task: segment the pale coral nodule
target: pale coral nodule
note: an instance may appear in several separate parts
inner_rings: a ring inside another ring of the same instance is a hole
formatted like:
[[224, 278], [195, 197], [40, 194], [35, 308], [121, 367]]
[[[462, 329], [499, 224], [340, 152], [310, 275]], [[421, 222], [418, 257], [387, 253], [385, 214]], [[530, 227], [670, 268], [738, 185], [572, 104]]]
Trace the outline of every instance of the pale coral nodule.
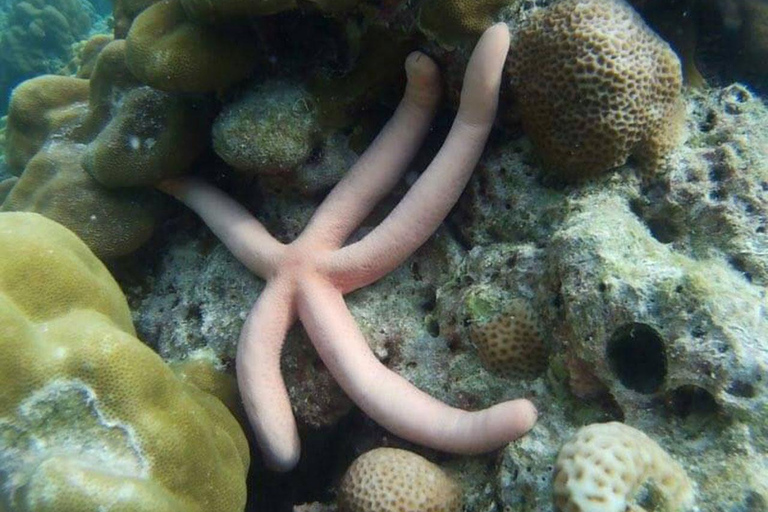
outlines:
[[619, 422], [590, 424], [582, 428], [562, 447], [556, 463], [554, 485], [554, 498], [557, 509], [563, 512], [623, 512], [627, 510], [643, 511], [642, 507], [632, 502], [636, 492], [649, 481], [656, 491], [656, 496], [663, 502], [658, 509], [668, 512], [678, 512], [691, 509], [694, 502], [693, 487], [684, 469], [655, 442], [641, 431]]

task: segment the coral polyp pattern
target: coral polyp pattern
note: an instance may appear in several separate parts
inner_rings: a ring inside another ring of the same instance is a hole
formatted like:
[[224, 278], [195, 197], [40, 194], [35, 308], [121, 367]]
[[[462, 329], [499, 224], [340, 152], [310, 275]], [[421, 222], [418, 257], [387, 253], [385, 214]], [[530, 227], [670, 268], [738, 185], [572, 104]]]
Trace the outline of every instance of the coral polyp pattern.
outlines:
[[768, 509], [765, 454], [768, 450], [768, 303], [768, 1], [752, 0], [0, 0], [0, 511], [401, 512], [762, 512]]
[[518, 31], [512, 44], [509, 63], [510, 81], [519, 105], [520, 113], [525, 129], [544, 161], [561, 174], [572, 179], [596, 174], [624, 164], [630, 154], [655, 161], [672, 147], [682, 118], [679, 113], [682, 78], [679, 60], [670, 46], [651, 30], [631, 7], [622, 1], [580, 0], [564, 0], [533, 14], [522, 29]]
[[530, 378], [538, 376], [546, 367], [548, 354], [539, 324], [531, 307], [525, 300], [519, 299], [512, 301], [503, 312], [487, 320], [476, 320], [469, 329], [470, 338], [477, 348], [485, 365], [492, 370], [502, 373], [508, 373]]
[[125, 298], [105, 267], [73, 232], [35, 213], [1, 213], [0, 218], [0, 384], [0, 507], [4, 510], [52, 510], [74, 512], [109, 509], [130, 511], [241, 511], [245, 501], [245, 477], [250, 463], [246, 438], [234, 417], [216, 397], [178, 379], [158, 356], [136, 338]]
[[459, 485], [438, 466], [418, 455], [404, 450], [389, 448], [379, 448], [363, 454], [353, 462], [342, 479], [339, 490], [339, 511], [344, 512], [397, 512], [401, 511], [454, 512], [461, 510], [462, 498]]
[[634, 502], [636, 492], [647, 482], [654, 487], [658, 509], [673, 512], [688, 510], [693, 504], [693, 487], [684, 469], [657, 444], [642, 432], [621, 423], [614, 422], [603, 424], [593, 424], [579, 430], [561, 449], [555, 466], [554, 493], [556, 506], [564, 512], [623, 512], [627, 510], [645, 510]]

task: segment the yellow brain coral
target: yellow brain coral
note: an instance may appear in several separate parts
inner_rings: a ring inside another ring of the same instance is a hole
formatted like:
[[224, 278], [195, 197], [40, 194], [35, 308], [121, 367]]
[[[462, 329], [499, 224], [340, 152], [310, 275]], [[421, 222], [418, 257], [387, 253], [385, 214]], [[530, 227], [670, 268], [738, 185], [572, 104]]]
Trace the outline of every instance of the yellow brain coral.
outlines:
[[651, 30], [624, 0], [563, 0], [533, 14], [528, 22], [515, 33], [511, 47], [508, 71], [524, 128], [544, 161], [565, 178], [572, 179], [599, 173], [623, 164], [631, 154], [654, 162], [674, 145], [681, 119], [680, 96], [682, 81], [680, 62], [672, 49]]
[[649, 481], [656, 491], [657, 509], [672, 512], [687, 510], [693, 505], [693, 489], [684, 469], [657, 444], [641, 431], [617, 422], [594, 424], [582, 428], [561, 449], [556, 464], [554, 486], [554, 498], [556, 507], [563, 512], [608, 512], [643, 511], [642, 507], [631, 501], [638, 490]]
[[221, 402], [191, 385], [181, 382], [156, 354], [135, 338], [127, 303], [108, 271], [74, 234], [54, 222], [32, 213], [1, 213], [0, 218], [0, 437], [0, 510], [74, 512], [241, 511], [245, 503], [245, 477], [249, 462], [248, 448], [241, 428]]
[[436, 465], [413, 453], [403, 450], [388, 448], [379, 448], [364, 454], [354, 461], [345, 475], [340, 485], [338, 503], [340, 512], [457, 512], [461, 509], [462, 499], [460, 490], [456, 483]]

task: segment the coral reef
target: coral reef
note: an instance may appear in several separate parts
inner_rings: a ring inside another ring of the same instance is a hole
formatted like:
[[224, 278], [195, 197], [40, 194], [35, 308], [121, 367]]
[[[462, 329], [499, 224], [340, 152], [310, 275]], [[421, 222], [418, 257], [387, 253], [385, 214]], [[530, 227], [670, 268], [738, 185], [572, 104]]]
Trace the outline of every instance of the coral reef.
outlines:
[[173, 92], [202, 93], [225, 88], [246, 77], [251, 71], [256, 62], [254, 44], [238, 30], [223, 30], [190, 21], [180, 0], [161, 0], [140, 13], [133, 22], [126, 38], [126, 61], [131, 72], [144, 83], [158, 89]]
[[[264, 284], [237, 261], [201, 223], [150, 190], [159, 180], [194, 175], [227, 192], [283, 243], [299, 237], [326, 195], [379, 132], [402, 91], [404, 56], [418, 48], [439, 64], [445, 91], [431, 132], [404, 177], [350, 236], [350, 246], [366, 238], [414, 187], [448, 132], [475, 36], [494, 20], [505, 20], [513, 35], [497, 124], [457, 206], [426, 244], [389, 275], [343, 298], [375, 359], [433, 397], [455, 408], [476, 411], [521, 396], [537, 404], [540, 420], [528, 434], [489, 456], [454, 456], [413, 445], [376, 425], [346, 397], [300, 327], [289, 330], [279, 363], [302, 440], [302, 461], [294, 473], [279, 477], [266, 470], [260, 453], [248, 484], [248, 510], [331, 510], [344, 472], [356, 456], [384, 445], [415, 451], [460, 482], [465, 511], [555, 512], [554, 493], [573, 459], [556, 472], [557, 450], [584, 425], [618, 420], [643, 431], [687, 470], [700, 512], [763, 512], [768, 506], [765, 472], [768, 361], [765, 357], [767, 257], [768, 112], [764, 102], [764, 2], [756, 0], [632, 0], [643, 21], [621, 0], [432, 1], [282, 0], [204, 2], [195, 0], [114, 0], [114, 37], [77, 35], [45, 69], [71, 75], [37, 77], [17, 87], [7, 122], [0, 172], [0, 209], [37, 210], [73, 228], [111, 266], [127, 293], [139, 337], [171, 363], [173, 374], [143, 347], [136, 357], [156, 377], [172, 382], [176, 405], [219, 397], [246, 428], [248, 423], [233, 385], [237, 340], [251, 304], [266, 294]], [[26, 447], [18, 431], [35, 432], [42, 421], [57, 427], [29, 442], [84, 447], [77, 462], [119, 458], [129, 470], [141, 463], [120, 428], [101, 429], [105, 391], [92, 401], [82, 386], [48, 387], [12, 420], [22, 426], [7, 436], [0, 420], [0, 441]], [[83, 468], [53, 457], [35, 472], [0, 450], [0, 473], [12, 465], [13, 483], [37, 474], [13, 499], [51, 490], [51, 509], [63, 510], [84, 494], [61, 493], [53, 465], [80, 476]], [[113, 348], [108, 342], [136, 338], [83, 321], [69, 358]], [[235, 476], [212, 487], [235, 489], [232, 508], [242, 509], [244, 493], [241, 434], [225, 461]], [[40, 3], [0, 0], [0, 17], [32, 12], [24, 37], [37, 33], [45, 10]], [[47, 345], [30, 357], [0, 360], [31, 375], [61, 345]], [[658, 490], [644, 485], [628, 508], [664, 508]], [[216, 510], [216, 506], [189, 504], [191, 493], [172, 491], [166, 508]], [[162, 429], [161, 441], [189, 422], [175, 412]], [[112, 366], [76, 364], [71, 368], [99, 379]], [[44, 339], [58, 323], [34, 321], [35, 339]], [[69, 253], [59, 246], [30, 255], [29, 261]], [[80, 411], [78, 421], [59, 428], [61, 411]], [[30, 272], [16, 265], [21, 290]], [[129, 367], [134, 353], [115, 352]], [[53, 0], [52, 9], [65, 9], [71, 2]], [[106, 307], [111, 300], [94, 293], [93, 300]], [[386, 256], [408, 236], [394, 238]], [[680, 66], [688, 87], [680, 95]], [[645, 437], [632, 431], [630, 445]], [[40, 55], [30, 42], [24, 53]], [[212, 486], [195, 485], [201, 496]]]
[[114, 35], [116, 39], [125, 39], [126, 36], [134, 19], [144, 10], [159, 0], [114, 0], [113, 5], [114, 31]]
[[[768, 491], [759, 477], [764, 440], [765, 362], [757, 340], [767, 331], [762, 310], [765, 261], [764, 220], [767, 206], [761, 193], [766, 177], [763, 124], [768, 117], [763, 101], [741, 85], [687, 96], [689, 141], [672, 152], [664, 171], [641, 181], [631, 166], [579, 187], [554, 188], [539, 177], [532, 148], [523, 141], [496, 141], [482, 161], [447, 228], [395, 274], [348, 297], [351, 310], [381, 360], [438, 398], [466, 407], [480, 407], [509, 396], [539, 396], [540, 426], [504, 450], [502, 458], [486, 478], [471, 469], [470, 476], [482, 482], [464, 491], [471, 510], [483, 510], [492, 505], [530, 512], [552, 512], [552, 470], [560, 442], [585, 423], [622, 419], [643, 429], [685, 465], [696, 484], [700, 509], [760, 510]], [[158, 341], [163, 352], [177, 356], [209, 342], [231, 358], [246, 304], [258, 296], [259, 285], [208, 237], [193, 231], [174, 234], [164, 263], [149, 280], [158, 288], [136, 295], [140, 330]], [[537, 315], [544, 343], [553, 349], [546, 372], [532, 381], [486, 371], [470, 339], [471, 317], [467, 299], [478, 291], [496, 299], [501, 311], [510, 300], [525, 299]], [[301, 404], [296, 416], [301, 425], [336, 426], [347, 408], [333, 398], [341, 396], [313, 354], [301, 353], [302, 333], [293, 332], [282, 362], [293, 403]], [[296, 236], [314, 208], [313, 200], [269, 198], [265, 203], [253, 195], [250, 205], [282, 239]], [[493, 494], [484, 490], [489, 480], [494, 483]], [[635, 362], [636, 370], [626, 371], [626, 362]]]
[[729, 414], [742, 418], [757, 413], [765, 398], [756, 399], [753, 389], [766, 375], [759, 356], [761, 333], [768, 332], [768, 321], [761, 313], [764, 294], [724, 261], [717, 258], [694, 260], [677, 253], [652, 237], [648, 230], [632, 212], [625, 200], [604, 193], [586, 197], [573, 206], [578, 210], [553, 236], [550, 255], [551, 280], [556, 284], [563, 303], [562, 314], [570, 320], [558, 334], [569, 341], [569, 352], [589, 365], [595, 375], [608, 386], [613, 396], [627, 414], [640, 409], [646, 398], [658, 393], [671, 393], [691, 387], [704, 390]]
[[133, 252], [150, 238], [160, 209], [159, 197], [150, 190], [139, 188], [182, 173], [205, 150], [214, 112], [211, 99], [190, 96], [177, 97], [139, 85], [126, 66], [126, 42], [118, 39], [102, 47], [88, 79], [47, 75], [28, 80], [15, 89], [8, 118], [7, 137], [7, 163], [12, 173], [21, 176], [0, 206], [3, 211], [35, 211], [58, 221], [77, 233], [101, 258], [112, 258]]
[[547, 350], [541, 335], [539, 324], [531, 307], [525, 300], [518, 299], [510, 301], [500, 312], [493, 312], [494, 300], [489, 297], [482, 297], [482, 292], [477, 293], [469, 292], [469, 300], [473, 304], [468, 306], [475, 314], [470, 316], [469, 338], [476, 346], [485, 365], [494, 371], [530, 377], [537, 377], [547, 366]]
[[83, 168], [102, 185], [111, 188], [150, 186], [164, 179], [175, 177], [185, 172], [207, 145], [211, 120], [211, 103], [201, 98], [189, 98], [174, 96], [146, 87], [137, 87], [124, 94], [120, 108], [94, 140], [90, 142], [82, 157]]
[[199, 389], [177, 379], [157, 355], [135, 338], [130, 313], [121, 291], [104, 266], [72, 232], [38, 214], [2, 213], [0, 219], [0, 376], [3, 392], [0, 402], [0, 470], [4, 483], [0, 496], [0, 504], [12, 510], [50, 510], [80, 512], [110, 508], [124, 510], [241, 511], [245, 502], [245, 477], [249, 463], [247, 443], [240, 427], [221, 402]]
[[564, 512], [623, 512], [627, 510], [646, 510], [633, 502], [636, 494], [640, 488], [650, 482], [655, 492], [653, 510], [663, 510], [673, 512], [689, 510], [694, 503], [693, 488], [684, 469], [659, 446], [641, 431], [617, 422], [594, 424], [581, 428], [560, 450], [555, 468], [554, 487], [554, 498], [557, 508]]
[[341, 482], [339, 489], [338, 507], [340, 512], [386, 512], [426, 510], [437, 512], [458, 512], [461, 508], [462, 500], [459, 486], [437, 466], [425, 459], [408, 451], [390, 448], [379, 448], [363, 454], [352, 463]]
[[32, 158], [0, 207], [0, 211], [30, 211], [42, 214], [64, 225], [76, 233], [102, 258], [109, 258], [131, 252], [143, 244], [149, 237], [154, 229], [153, 200], [145, 191], [137, 190], [112, 191], [105, 189], [89, 174], [83, 168], [81, 162], [82, 150], [77, 145], [66, 142], [49, 144]]
[[323, 361], [349, 397], [383, 427], [412, 442], [454, 453], [486, 453], [524, 434], [536, 422], [536, 409], [527, 399], [510, 400], [484, 410], [470, 412], [451, 407], [427, 395], [379, 362], [373, 355], [343, 299], [343, 295], [374, 282], [398, 266], [430, 237], [458, 198], [479, 158], [495, 117], [503, 63], [509, 47], [509, 28], [500, 22], [487, 29], [477, 43], [467, 67], [459, 110], [446, 141], [421, 177], [391, 214], [363, 240], [346, 247], [342, 246], [382, 196], [395, 185], [427, 132], [439, 97], [439, 75], [435, 62], [421, 52], [413, 52], [404, 63], [409, 82], [399, 106], [376, 140], [323, 203], [299, 237], [286, 245], [279, 242], [245, 209], [217, 188], [197, 179], [166, 180], [157, 187], [193, 208], [240, 262], [268, 283], [249, 314], [240, 336], [236, 360], [239, 387], [249, 419], [268, 466], [277, 471], [292, 470], [298, 462], [300, 451], [298, 431], [280, 368], [280, 355], [286, 334], [296, 319], [301, 322]]
[[43, 146], [51, 135], [70, 132], [76, 124], [84, 119], [90, 90], [88, 80], [52, 75], [44, 75], [25, 82], [15, 89], [11, 98], [10, 107], [6, 129], [6, 147], [5, 158], [10, 171], [15, 175], [20, 175], [29, 161]]
[[669, 46], [647, 27], [641, 18], [622, 0], [563, 0], [534, 13], [523, 27], [516, 31], [511, 47], [508, 71], [512, 89], [525, 130], [545, 164], [562, 177], [571, 180], [594, 175], [624, 164], [630, 155], [649, 161], [653, 167], [676, 142], [682, 120], [680, 98], [682, 79], [679, 60]]
[[26, 0], [11, 2], [0, 8], [0, 112], [4, 112], [7, 106], [8, 92], [17, 84], [24, 80], [40, 74], [54, 72], [71, 58], [71, 45], [87, 35], [97, 17], [89, 3], [79, 0]]

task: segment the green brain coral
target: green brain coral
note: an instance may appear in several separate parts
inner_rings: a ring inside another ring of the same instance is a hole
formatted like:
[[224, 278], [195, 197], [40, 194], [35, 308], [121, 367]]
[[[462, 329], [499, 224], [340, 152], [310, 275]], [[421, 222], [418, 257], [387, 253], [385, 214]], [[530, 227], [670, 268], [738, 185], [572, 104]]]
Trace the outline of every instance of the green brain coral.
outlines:
[[249, 462], [248, 446], [239, 425], [221, 402], [195, 387], [180, 381], [158, 356], [135, 337], [126, 300], [105, 267], [73, 233], [40, 215], [29, 213], [1, 213], [0, 218], [0, 484], [0, 510], [76, 512], [100, 511], [241, 511], [245, 503], [245, 478]]

